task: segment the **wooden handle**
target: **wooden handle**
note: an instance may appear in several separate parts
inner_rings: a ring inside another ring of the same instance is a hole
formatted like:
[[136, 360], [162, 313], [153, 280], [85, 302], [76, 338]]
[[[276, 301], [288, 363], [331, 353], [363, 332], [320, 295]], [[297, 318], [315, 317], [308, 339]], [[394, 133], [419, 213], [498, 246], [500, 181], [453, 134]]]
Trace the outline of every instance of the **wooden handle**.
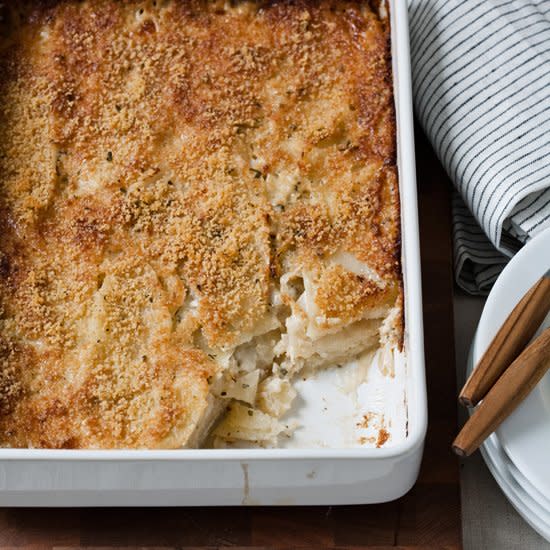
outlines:
[[522, 353], [505, 372], [487, 394], [477, 409], [466, 423], [453, 443], [453, 449], [459, 456], [468, 456], [476, 450], [483, 442], [511, 413], [519, 405], [538, 383], [550, 367], [550, 328], [548, 328], [533, 342]]
[[483, 398], [505, 370], [518, 356], [533, 336], [543, 321], [550, 309], [550, 278], [544, 276], [530, 289], [515, 307], [504, 323], [464, 386], [459, 396], [460, 403], [466, 406], [474, 406]]

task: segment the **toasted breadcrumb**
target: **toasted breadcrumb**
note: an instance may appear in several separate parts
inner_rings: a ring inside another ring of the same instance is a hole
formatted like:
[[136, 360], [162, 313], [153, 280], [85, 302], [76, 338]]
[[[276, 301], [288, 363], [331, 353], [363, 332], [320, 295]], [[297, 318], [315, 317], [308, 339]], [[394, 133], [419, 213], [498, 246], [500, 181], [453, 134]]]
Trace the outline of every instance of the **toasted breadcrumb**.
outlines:
[[[0, 235], [0, 442], [1, 446], [64, 448], [180, 447], [186, 444], [206, 411], [211, 382], [223, 366], [219, 357], [280, 323], [273, 311], [272, 295], [285, 271], [300, 269], [318, 273], [318, 315], [354, 321], [367, 309], [394, 304], [400, 294], [399, 215], [388, 24], [365, 2], [341, 0], [283, 0], [275, 2], [54, 0], [28, 0], [0, 6]], [[377, 278], [365, 278], [328, 265], [326, 259], [341, 249], [368, 265]]]

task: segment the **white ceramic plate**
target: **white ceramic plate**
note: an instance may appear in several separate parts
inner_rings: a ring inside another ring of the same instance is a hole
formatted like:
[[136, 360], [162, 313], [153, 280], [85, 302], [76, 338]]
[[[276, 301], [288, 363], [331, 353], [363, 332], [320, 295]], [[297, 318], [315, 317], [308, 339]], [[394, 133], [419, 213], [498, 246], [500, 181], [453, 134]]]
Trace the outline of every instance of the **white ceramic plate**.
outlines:
[[503, 449], [502, 451], [505, 455], [506, 465], [510, 473], [521, 486], [537, 503], [539, 505], [550, 513], [550, 499], [548, 498], [535, 487], [528, 480], [515, 465], [510, 459]]
[[498, 441], [498, 437], [493, 436], [483, 444], [482, 453], [486, 463], [493, 476], [505, 494], [512, 505], [516, 510], [533, 529], [546, 539], [550, 541], [550, 510], [545, 509], [538, 504], [531, 494], [525, 491], [525, 489], [512, 474], [509, 467], [510, 465], [503, 450]]
[[[498, 438], [508, 456], [518, 470], [546, 499], [550, 499], [550, 373], [548, 373], [528, 397], [501, 426], [497, 432]], [[511, 310], [538, 278], [550, 268], [550, 228], [529, 242], [509, 263], [495, 284], [489, 296], [480, 320], [473, 349], [473, 363], [477, 363]], [[550, 326], [547, 319], [545, 325]]]
[[[481, 447], [481, 453], [491, 473], [509, 501], [516, 510], [531, 527], [542, 536], [550, 541], [550, 502], [530, 484], [514, 465], [501, 445], [497, 434], [492, 434]], [[472, 353], [476, 345], [475, 337], [468, 361], [467, 372], [468, 376], [473, 369]]]

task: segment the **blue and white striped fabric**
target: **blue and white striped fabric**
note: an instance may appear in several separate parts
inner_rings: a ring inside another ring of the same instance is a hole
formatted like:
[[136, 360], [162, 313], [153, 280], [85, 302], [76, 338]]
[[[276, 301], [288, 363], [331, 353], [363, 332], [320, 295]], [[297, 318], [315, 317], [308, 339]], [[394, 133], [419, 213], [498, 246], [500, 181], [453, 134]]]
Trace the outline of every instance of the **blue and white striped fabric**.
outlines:
[[416, 114], [458, 191], [454, 200], [455, 271], [458, 284], [472, 293], [486, 293], [507, 261], [525, 241], [550, 225], [550, 0], [409, 0], [413, 85]]

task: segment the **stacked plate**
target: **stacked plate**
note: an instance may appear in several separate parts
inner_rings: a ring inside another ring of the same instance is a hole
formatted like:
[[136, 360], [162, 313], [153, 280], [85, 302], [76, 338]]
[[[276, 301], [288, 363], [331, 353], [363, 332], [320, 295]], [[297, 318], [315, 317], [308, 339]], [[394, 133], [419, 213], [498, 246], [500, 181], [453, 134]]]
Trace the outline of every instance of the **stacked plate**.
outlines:
[[[550, 541], [550, 370], [530, 395], [483, 445], [481, 452], [492, 474], [514, 507], [530, 525], [546, 539]], [[533, 239], [512, 259], [495, 284], [487, 301], [471, 348], [468, 369], [468, 375], [481, 357], [505, 319], [517, 303], [533, 284], [550, 269], [550, 228]], [[539, 331], [550, 326], [550, 316], [548, 316]]]

